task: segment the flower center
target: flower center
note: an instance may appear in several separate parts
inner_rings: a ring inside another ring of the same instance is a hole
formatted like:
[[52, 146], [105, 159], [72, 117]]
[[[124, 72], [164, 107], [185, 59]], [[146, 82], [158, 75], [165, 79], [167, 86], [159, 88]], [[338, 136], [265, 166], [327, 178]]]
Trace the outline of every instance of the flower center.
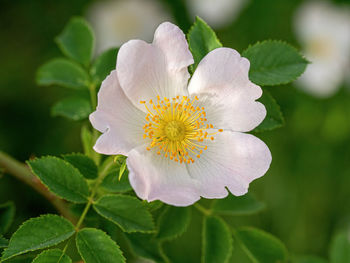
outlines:
[[[158, 95], [156, 103], [151, 100], [149, 102], [143, 101], [139, 103], [144, 104], [148, 113], [145, 118], [147, 123], [143, 126], [144, 132], [143, 138], [150, 141], [150, 143], [146, 150], [156, 149], [158, 155], [164, 155], [164, 157], [181, 163], [185, 162], [189, 163], [193, 163], [195, 158], [200, 158], [200, 156], [207, 147], [204, 140], [214, 140], [214, 136], [217, 132], [210, 133], [206, 130], [214, 128], [212, 124], [207, 123], [205, 108], [199, 106], [197, 95], [192, 100], [186, 96], [181, 97], [177, 96], [171, 99], [165, 98], [161, 100]], [[224, 131], [219, 128], [218, 132]]]
[[186, 128], [183, 122], [176, 120], [172, 120], [174, 121], [170, 121], [165, 125], [164, 130], [164, 132], [168, 139], [174, 141], [182, 141], [185, 137], [186, 133], [185, 135]]

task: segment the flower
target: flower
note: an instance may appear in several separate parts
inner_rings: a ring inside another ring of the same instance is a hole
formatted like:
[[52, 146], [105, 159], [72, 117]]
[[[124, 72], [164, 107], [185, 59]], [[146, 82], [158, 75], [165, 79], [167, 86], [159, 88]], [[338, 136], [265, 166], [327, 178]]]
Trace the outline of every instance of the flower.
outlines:
[[132, 40], [124, 44], [119, 51], [115, 70], [104, 80], [98, 95], [98, 107], [89, 117], [94, 128], [102, 132], [94, 147], [97, 152], [110, 155], [123, 154], [127, 156], [127, 166], [129, 170], [129, 181], [138, 196], [149, 201], [160, 200], [171, 205], [184, 206], [191, 205], [202, 197], [209, 198], [222, 198], [228, 195], [226, 188], [235, 195], [245, 194], [251, 181], [262, 176], [268, 170], [271, 160], [271, 155], [267, 146], [259, 139], [252, 135], [243, 133], [252, 130], [263, 120], [266, 114], [265, 106], [256, 101], [262, 94], [261, 88], [248, 80], [249, 61], [241, 57], [237, 51], [229, 48], [218, 48], [208, 53], [199, 64], [189, 83], [189, 75], [187, 67], [194, 62], [183, 33], [176, 25], [166, 22], [157, 27], [152, 45], [140, 40]]
[[165, 20], [170, 19], [170, 16], [163, 6], [156, 0], [108, 0], [94, 3], [88, 8], [87, 17], [91, 24], [96, 34], [97, 38], [96, 48], [98, 53], [107, 49], [122, 45], [125, 42], [134, 38], [140, 38], [148, 40], [152, 39], [153, 32], [160, 23]]
[[295, 16], [295, 28], [297, 36], [304, 47], [305, 55], [312, 62], [298, 81], [297, 84], [306, 91], [318, 97], [326, 97], [335, 93], [346, 77], [349, 73], [350, 61], [350, 8], [337, 6], [321, 1], [311, 1], [301, 6]]
[[201, 17], [211, 25], [218, 28], [222, 27], [235, 20], [238, 16], [241, 11], [247, 4], [250, 0], [218, 0], [214, 1], [210, 0], [186, 0], [186, 2], [189, 12], [193, 17], [197, 16], [197, 15]]

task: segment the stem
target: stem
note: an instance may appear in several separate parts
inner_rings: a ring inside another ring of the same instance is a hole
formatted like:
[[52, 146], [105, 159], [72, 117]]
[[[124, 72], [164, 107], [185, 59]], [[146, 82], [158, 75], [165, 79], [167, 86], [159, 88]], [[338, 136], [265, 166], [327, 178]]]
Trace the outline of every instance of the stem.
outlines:
[[194, 207], [206, 216], [210, 216], [212, 213], [212, 211], [208, 209], [205, 208], [197, 203], [196, 204], [195, 202]]
[[88, 198], [88, 202], [85, 207], [76, 225], [76, 230], [78, 231], [82, 224], [90, 208], [94, 201], [94, 198], [96, 195], [98, 188], [107, 174], [107, 172], [109, 168], [113, 163], [112, 161], [110, 164], [106, 165], [106, 166], [101, 172], [96, 180], [96, 182], [93, 188], [92, 189], [90, 197]]
[[52, 194], [40, 181], [37, 177], [33, 175], [28, 167], [24, 164], [16, 160], [10, 156], [5, 153], [0, 151], [0, 167], [3, 167], [8, 174], [10, 174], [19, 180], [25, 183], [30, 186], [39, 193], [47, 199], [55, 208], [60, 214], [69, 220], [74, 224], [76, 222], [76, 218], [70, 212], [66, 202]]

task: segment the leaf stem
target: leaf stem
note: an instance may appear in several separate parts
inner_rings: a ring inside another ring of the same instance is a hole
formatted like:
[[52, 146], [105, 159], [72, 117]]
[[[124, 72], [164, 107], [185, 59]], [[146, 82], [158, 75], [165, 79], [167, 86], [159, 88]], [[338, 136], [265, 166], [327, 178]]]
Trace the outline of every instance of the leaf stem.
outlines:
[[109, 168], [113, 163], [112, 161], [112, 163], [107, 165], [100, 173], [98, 178], [96, 180], [95, 184], [92, 189], [90, 197], [88, 198], [88, 202], [85, 207], [75, 227], [76, 229], [76, 231], [78, 231], [82, 224], [90, 208], [94, 201], [94, 198], [97, 192], [98, 188], [107, 174], [107, 172]]
[[77, 222], [76, 218], [71, 213], [66, 202], [52, 194], [40, 181], [37, 177], [33, 175], [28, 167], [24, 164], [16, 160], [7, 154], [0, 151], [0, 167], [3, 167], [7, 173], [13, 176], [24, 183], [30, 186], [39, 193], [47, 199], [55, 208], [60, 214], [69, 220], [74, 224]]
[[206, 216], [210, 216], [212, 213], [212, 211], [208, 209], [207, 209], [199, 204], [197, 202], [196, 204], [195, 202], [194, 207]]

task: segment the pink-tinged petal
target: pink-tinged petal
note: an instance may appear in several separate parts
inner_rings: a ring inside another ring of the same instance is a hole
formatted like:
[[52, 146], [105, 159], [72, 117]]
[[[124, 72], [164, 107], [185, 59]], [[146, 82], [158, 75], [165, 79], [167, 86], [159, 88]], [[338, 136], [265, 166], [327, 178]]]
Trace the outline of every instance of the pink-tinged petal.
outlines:
[[159, 156], [153, 151], [147, 151], [145, 145], [135, 149], [128, 153], [127, 164], [129, 171], [129, 181], [139, 198], [149, 201], [160, 200], [168, 204], [178, 206], [187, 206], [192, 204], [200, 198], [197, 187], [198, 181], [191, 178], [188, 173], [184, 164], [180, 164], [163, 156]]
[[145, 114], [134, 106], [125, 95], [119, 84], [116, 71], [112, 71], [110, 75], [104, 80], [98, 93], [98, 104], [95, 112], [91, 113], [89, 118], [94, 128], [103, 133], [99, 138], [94, 146], [94, 150], [103, 154], [126, 154], [132, 149], [144, 143], [143, 138], [143, 130], [142, 128], [145, 123]]
[[168, 68], [170, 70], [179, 71], [177, 70], [187, 69], [188, 66], [194, 63], [193, 57], [190, 51], [184, 34], [179, 27], [169, 22], [165, 22], [158, 26], [154, 36], [153, 44], [161, 49], [166, 57]]
[[186, 164], [181, 164], [157, 154], [153, 151], [146, 151], [146, 145], [137, 148], [128, 153], [127, 163], [129, 171], [129, 179], [132, 186], [138, 196], [142, 199], [150, 201], [159, 200], [172, 205], [181, 206], [191, 205], [201, 197], [210, 198], [224, 198], [228, 193], [226, 187], [233, 194], [238, 196], [247, 193], [250, 182], [264, 175], [268, 169], [272, 159], [271, 154], [268, 148], [261, 140], [254, 136], [238, 132], [224, 131], [217, 134], [214, 141], [209, 140], [202, 143], [209, 148], [203, 152], [200, 158], [196, 158], [194, 163]]
[[217, 134], [214, 141], [209, 140], [205, 142], [208, 147], [198, 159], [195, 159], [195, 162], [187, 165], [190, 176], [200, 182], [200, 196], [207, 198], [222, 198], [227, 195], [226, 186], [231, 193], [238, 196], [247, 193], [250, 182], [264, 175], [267, 171], [270, 165], [272, 159], [271, 154], [266, 144], [256, 137], [252, 135], [238, 132], [224, 131]]
[[125, 93], [135, 106], [144, 111], [144, 107], [139, 103], [142, 101], [153, 99], [158, 95], [162, 98], [165, 97], [174, 97], [178, 95], [188, 95], [186, 88], [189, 76], [187, 66], [193, 62], [192, 56], [189, 52], [188, 47], [183, 34], [179, 28], [169, 23], [162, 23], [155, 32], [154, 44], [149, 44], [140, 40], [132, 40], [126, 43], [120, 48], [117, 59], [117, 73], [120, 84]]
[[250, 64], [246, 58], [242, 58], [238, 52], [229, 48], [219, 48], [212, 51], [205, 56], [199, 64], [190, 82], [188, 90], [190, 94], [197, 94], [198, 97], [207, 98], [206, 101], [210, 101], [209, 109], [206, 108], [207, 117], [208, 121], [218, 128], [227, 129], [234, 131], [239, 131], [243, 132], [252, 130], [262, 122], [266, 115], [266, 110], [263, 104], [255, 101], [262, 95], [262, 91], [260, 87], [254, 84], [249, 80], [248, 75]]

